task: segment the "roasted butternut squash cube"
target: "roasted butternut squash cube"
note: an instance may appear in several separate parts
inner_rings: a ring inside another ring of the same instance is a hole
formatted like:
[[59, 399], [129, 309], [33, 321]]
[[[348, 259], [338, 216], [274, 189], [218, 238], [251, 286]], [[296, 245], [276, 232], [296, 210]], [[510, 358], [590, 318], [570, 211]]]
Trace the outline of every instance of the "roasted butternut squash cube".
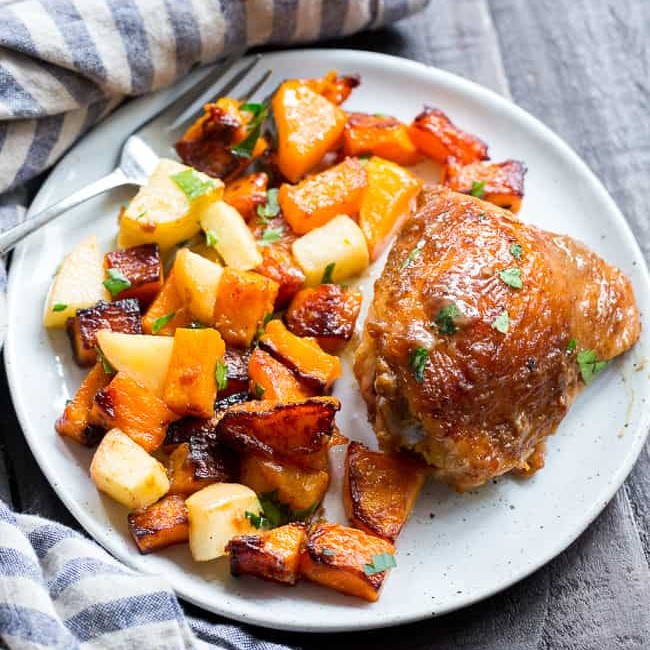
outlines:
[[227, 267], [224, 271], [218, 289], [214, 313], [214, 323], [228, 345], [244, 347], [249, 347], [266, 316], [273, 313], [274, 305], [278, 290], [277, 282], [253, 272], [241, 271]]
[[300, 523], [294, 522], [281, 527], [251, 535], [238, 536], [230, 540], [227, 547], [227, 551], [230, 556], [230, 568], [232, 576], [253, 575], [263, 579], [286, 584], [294, 585], [299, 578], [299, 568], [301, 552], [306, 539], [306, 533], [304, 525]]
[[145, 554], [161, 550], [175, 544], [187, 542], [189, 537], [188, 513], [184, 498], [176, 494], [169, 494], [157, 502], [145, 508], [129, 513], [128, 518], [128, 528], [141, 554]]
[[340, 142], [347, 117], [344, 111], [304, 84], [294, 79], [283, 83], [273, 97], [272, 108], [278, 135], [278, 145], [277, 164], [281, 172], [290, 182], [295, 183], [318, 164], [327, 153], [337, 148]]
[[103, 428], [94, 425], [91, 421], [90, 415], [93, 407], [95, 394], [111, 382], [112, 376], [106, 373], [101, 364], [96, 364], [83, 381], [74, 397], [67, 403], [62, 415], [56, 422], [55, 428], [60, 435], [72, 439], [85, 446], [94, 446], [101, 438], [104, 432]]
[[394, 542], [403, 528], [426, 477], [424, 466], [405, 456], [371, 451], [361, 443], [353, 441], [348, 448], [343, 493], [344, 506], [350, 523], [356, 527]]
[[159, 292], [149, 307], [142, 319], [142, 328], [145, 333], [166, 336], [173, 336], [176, 328], [190, 326], [192, 318], [188, 308], [184, 306], [184, 302], [177, 288], [172, 269]]
[[142, 334], [141, 317], [140, 309], [137, 299], [123, 299], [112, 302], [100, 301], [92, 307], [77, 310], [76, 316], [68, 320], [66, 328], [71, 344], [75, 360], [81, 367], [93, 365], [97, 359], [97, 333], [101, 330], [108, 330], [130, 334]]
[[183, 417], [169, 424], [164, 441], [164, 451], [171, 454], [181, 443], [189, 443], [191, 439], [195, 438], [204, 439], [216, 444], [217, 439], [216, 432], [217, 417], [207, 419], [190, 417]]
[[267, 198], [268, 176], [265, 172], [260, 172], [247, 175], [229, 182], [226, 186], [224, 193], [223, 200], [236, 209], [239, 213], [247, 222], [257, 217], [257, 208], [266, 204]]
[[388, 570], [377, 570], [386, 564], [387, 557], [394, 557], [395, 549], [390, 542], [362, 531], [336, 524], [324, 522], [314, 526], [309, 530], [307, 544], [301, 558], [300, 569], [301, 575], [312, 581], [346, 594], [354, 596], [373, 602], [377, 600]]
[[321, 95], [337, 106], [342, 104], [349, 96], [354, 88], [360, 85], [361, 81], [358, 75], [339, 76], [336, 70], [331, 70], [321, 78], [305, 79], [301, 81], [315, 92]]
[[451, 158], [455, 159], [462, 164], [488, 159], [488, 147], [483, 141], [459, 128], [441, 111], [432, 107], [427, 107], [414, 119], [409, 128], [409, 134], [412, 141], [420, 151], [437, 162], [444, 164]]
[[164, 385], [163, 398], [169, 407], [180, 415], [208, 418], [214, 416], [214, 404], [217, 392], [217, 382], [216, 373], [217, 363], [222, 361], [225, 350], [225, 346], [219, 332], [210, 328], [194, 329], [178, 328], [175, 333], [172, 354]]
[[301, 337], [314, 337], [325, 351], [331, 353], [339, 352], [352, 337], [362, 301], [362, 296], [359, 291], [348, 289], [336, 284], [323, 284], [317, 287], [303, 289], [295, 295], [286, 313], [285, 318], [287, 329], [294, 334]]
[[130, 286], [121, 290], [119, 285], [114, 288], [119, 292], [111, 291], [113, 297], [138, 299], [143, 307], [148, 305], [160, 290], [163, 284], [163, 267], [158, 244], [148, 243], [121, 250], [111, 251], [104, 256], [104, 267], [108, 273], [111, 268], [118, 272]]
[[287, 404], [263, 400], [248, 402], [230, 407], [223, 415], [217, 425], [217, 434], [222, 437], [223, 441], [237, 450], [258, 452], [271, 457], [278, 456], [292, 461], [301, 466], [323, 470], [327, 463], [327, 457], [322, 454], [327, 448], [333, 425], [336, 412], [341, 408], [338, 399], [327, 397], [308, 398], [302, 402]]
[[266, 326], [264, 333], [259, 340], [259, 345], [265, 350], [288, 367], [300, 378], [303, 383], [316, 391], [328, 391], [334, 382], [341, 374], [341, 364], [339, 358], [323, 351], [314, 338], [299, 337], [291, 333], [280, 320], [271, 320]]
[[286, 403], [301, 401], [314, 394], [314, 391], [307, 388], [286, 366], [258, 347], [250, 355], [248, 372], [250, 379], [249, 391], [254, 396], [259, 393], [266, 400], [271, 400]]
[[346, 158], [343, 162], [315, 175], [308, 177], [297, 185], [282, 184], [278, 197], [284, 218], [296, 234], [303, 234], [325, 224], [337, 215], [344, 214], [355, 216], [359, 211], [363, 194], [368, 182], [365, 168], [357, 158]]
[[368, 178], [368, 187], [362, 199], [359, 217], [359, 226], [365, 236], [371, 260], [376, 260], [381, 254], [391, 238], [409, 215], [416, 198], [421, 188], [421, 181], [412, 174], [398, 165], [376, 156], [370, 159], [366, 167]]
[[420, 153], [409, 137], [408, 127], [395, 117], [379, 114], [371, 115], [363, 113], [350, 113], [344, 130], [343, 147], [343, 153], [348, 156], [376, 155], [398, 164], [407, 166], [416, 164], [421, 158]]
[[451, 161], [445, 166], [443, 176], [443, 184], [455, 191], [470, 194], [516, 213], [519, 211], [524, 194], [524, 178], [526, 171], [525, 165], [519, 161], [508, 160], [500, 163], [486, 162], [478, 162], [463, 166]]
[[174, 451], [169, 456], [167, 467], [170, 484], [169, 492], [172, 494], [179, 494], [184, 496], [188, 496], [208, 485], [219, 480], [225, 481], [228, 478], [224, 475], [219, 475], [214, 478], [198, 478], [196, 468], [189, 442], [185, 442], [178, 445]]
[[263, 263], [255, 269], [256, 272], [278, 283], [278, 292], [275, 303], [275, 311], [285, 308], [295, 294], [303, 285], [305, 281], [305, 275], [289, 250], [281, 246], [272, 245], [262, 248]]
[[226, 370], [225, 387], [219, 390], [218, 394], [219, 400], [235, 394], [248, 393], [249, 387], [249, 360], [251, 353], [250, 349], [227, 348], [224, 355], [223, 362]]
[[109, 385], [94, 395], [93, 416], [103, 423], [106, 428], [117, 428], [130, 437], [146, 451], [151, 452], [160, 447], [164, 439], [167, 425], [178, 417], [162, 400], [127, 374], [118, 372]]
[[252, 453], [244, 455], [241, 460], [240, 473], [240, 482], [254, 490], [258, 495], [274, 493], [280, 503], [284, 504], [294, 512], [314, 510], [321, 502], [328, 488], [330, 476], [326, 470], [314, 470], [301, 467]]

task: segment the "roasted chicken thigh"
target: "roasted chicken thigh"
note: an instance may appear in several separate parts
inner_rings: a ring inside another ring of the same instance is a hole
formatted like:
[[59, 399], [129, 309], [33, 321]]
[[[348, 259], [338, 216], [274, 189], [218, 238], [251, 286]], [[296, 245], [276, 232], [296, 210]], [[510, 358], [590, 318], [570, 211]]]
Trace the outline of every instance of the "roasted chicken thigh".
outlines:
[[381, 445], [386, 448], [407, 447], [422, 455], [431, 467], [433, 476], [462, 492], [512, 470], [529, 473], [543, 466], [544, 441], [556, 429], [578, 392], [608, 361], [629, 349], [640, 336], [640, 321], [631, 285], [625, 275], [572, 238], [543, 231], [520, 221], [512, 213], [475, 198], [440, 188], [424, 191], [418, 212], [405, 224], [379, 278], [355, 362], [355, 372]]

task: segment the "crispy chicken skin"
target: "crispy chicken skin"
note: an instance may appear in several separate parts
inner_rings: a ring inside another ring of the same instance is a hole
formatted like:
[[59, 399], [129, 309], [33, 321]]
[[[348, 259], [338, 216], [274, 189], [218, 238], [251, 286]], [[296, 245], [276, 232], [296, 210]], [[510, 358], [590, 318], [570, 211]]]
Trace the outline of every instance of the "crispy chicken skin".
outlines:
[[[511, 213], [483, 201], [440, 187], [423, 192], [418, 212], [404, 226], [375, 285], [375, 293], [355, 361], [355, 372], [381, 445], [385, 448], [407, 446], [422, 454], [432, 467], [432, 476], [463, 492], [509, 471], [530, 473], [543, 465], [544, 439], [555, 431], [582, 386], [576, 354], [582, 350], [594, 350], [599, 360], [610, 360], [630, 348], [640, 336], [640, 320], [629, 279], [577, 241], [524, 224]], [[514, 288], [500, 278], [500, 270], [520, 268], [522, 287]], [[452, 321], [436, 320], [442, 308], [453, 303], [459, 312]], [[507, 310], [510, 324], [504, 334], [492, 325]]]

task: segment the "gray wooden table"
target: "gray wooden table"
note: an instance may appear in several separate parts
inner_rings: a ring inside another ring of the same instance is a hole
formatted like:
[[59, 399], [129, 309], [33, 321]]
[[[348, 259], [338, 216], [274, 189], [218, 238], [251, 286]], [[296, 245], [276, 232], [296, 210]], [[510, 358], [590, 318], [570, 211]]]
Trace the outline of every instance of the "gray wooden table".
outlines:
[[[417, 60], [457, 73], [511, 98], [564, 137], [599, 175], [626, 215], [647, 258], [650, 253], [650, 0], [432, 0], [426, 12], [387, 29], [338, 41], [331, 46], [374, 50]], [[648, 443], [628, 480], [595, 523], [566, 551], [535, 574], [501, 594], [465, 610], [430, 621], [389, 630], [342, 635], [311, 636], [256, 630], [260, 639], [310, 648], [345, 648], [467, 650], [650, 649], [650, 447]], [[30, 511], [78, 527], [41, 474], [23, 438], [9, 398], [4, 370], [0, 372], [0, 496], [19, 510]], [[208, 615], [188, 605], [188, 612], [195, 616]]]

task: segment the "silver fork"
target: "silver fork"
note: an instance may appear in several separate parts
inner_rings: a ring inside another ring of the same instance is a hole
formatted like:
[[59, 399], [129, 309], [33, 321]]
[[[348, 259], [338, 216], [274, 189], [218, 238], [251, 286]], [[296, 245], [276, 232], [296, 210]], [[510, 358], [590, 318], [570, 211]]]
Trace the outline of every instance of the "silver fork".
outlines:
[[[213, 89], [213, 85], [231, 69], [243, 57], [243, 51], [239, 51], [218, 64], [197, 83], [179, 97], [173, 100], [135, 131], [128, 136], [122, 147], [117, 167], [112, 172], [43, 210], [26, 221], [0, 235], [0, 256], [5, 254], [24, 238], [80, 203], [114, 188], [126, 185], [143, 186], [161, 157], [173, 154], [173, 144], [194, 120], [199, 112], [197, 105], [210, 91], [210, 96], [222, 96], [232, 91], [249, 75], [260, 59], [259, 54], [240, 69], [221, 87]], [[269, 78], [271, 71], [267, 70], [251, 84], [247, 90], [239, 94], [239, 98], [245, 101], [251, 98]]]

